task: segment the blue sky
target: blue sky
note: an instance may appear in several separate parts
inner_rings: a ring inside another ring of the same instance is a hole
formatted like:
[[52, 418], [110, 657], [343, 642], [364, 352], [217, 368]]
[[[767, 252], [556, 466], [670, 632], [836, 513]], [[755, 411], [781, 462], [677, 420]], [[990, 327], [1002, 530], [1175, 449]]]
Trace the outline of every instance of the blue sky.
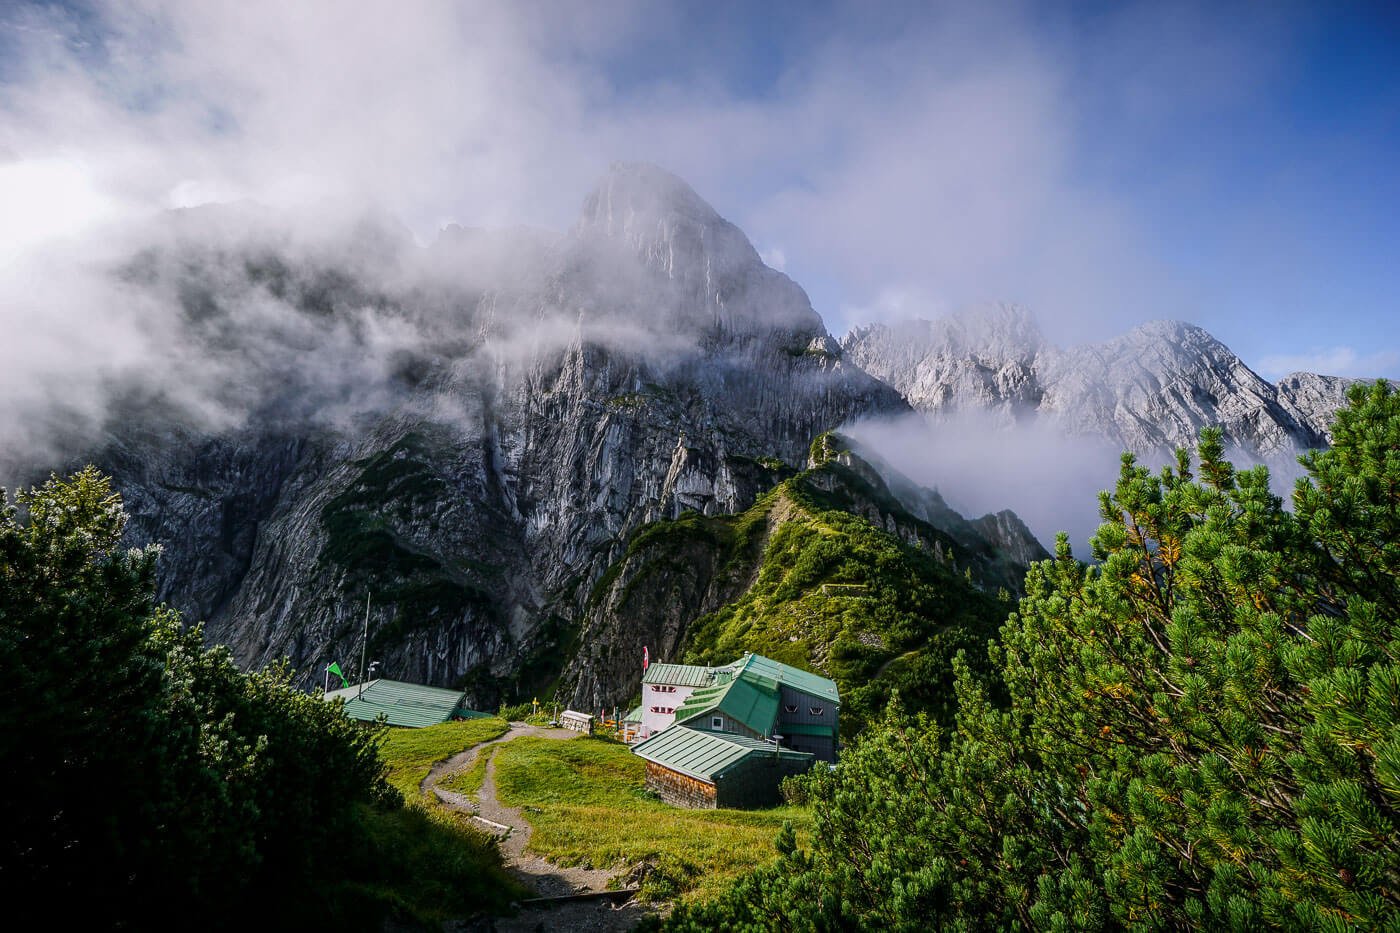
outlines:
[[0, 194], [12, 207], [0, 225], [0, 249], [17, 256], [34, 239], [137, 212], [238, 197], [306, 205], [361, 202], [394, 211], [426, 238], [442, 223], [569, 225], [590, 182], [614, 159], [654, 161], [678, 173], [747, 232], [767, 259], [804, 285], [834, 333], [871, 319], [937, 315], [986, 300], [1024, 303], [1061, 342], [1115, 334], [1142, 320], [1171, 316], [1203, 324], [1267, 376], [1298, 369], [1400, 378], [1400, 180], [1400, 14], [1394, 4], [1075, 3], [1039, 4], [640, 3], [552, 4], [188, 3], [136, 0], [98, 6], [14, 3], [0, 5]]
[[[1144, 289], [1167, 289], [1168, 297], [1142, 296], [1143, 311], [1106, 303], [1096, 311], [1108, 320], [1174, 315], [1203, 323], [1257, 366], [1295, 368], [1312, 362], [1350, 371], [1400, 376], [1400, 74], [1400, 8], [1393, 4], [1158, 4], [1134, 6], [1100, 3], [1005, 9], [1008, 33], [989, 48], [1021, 47], [1063, 86], [1070, 140], [1064, 183], [1114, 202], [1139, 243]], [[873, 15], [834, 4], [730, 4], [688, 8], [678, 24], [645, 54], [627, 54], [609, 69], [623, 95], [658, 81], [698, 81], [719, 73], [736, 99], [780, 100], [808, 50], [836, 33], [855, 34], [857, 47], [886, 48], [892, 36], [937, 27], [925, 4], [883, 6]], [[807, 287], [835, 330], [859, 323], [862, 296], [800, 251], [784, 250], [788, 271]], [[988, 279], [984, 297], [1036, 303], [1036, 294], [998, 294], [996, 279]], [[726, 210], [743, 217], [742, 194]], [[870, 65], [853, 57], [853, 70]]]

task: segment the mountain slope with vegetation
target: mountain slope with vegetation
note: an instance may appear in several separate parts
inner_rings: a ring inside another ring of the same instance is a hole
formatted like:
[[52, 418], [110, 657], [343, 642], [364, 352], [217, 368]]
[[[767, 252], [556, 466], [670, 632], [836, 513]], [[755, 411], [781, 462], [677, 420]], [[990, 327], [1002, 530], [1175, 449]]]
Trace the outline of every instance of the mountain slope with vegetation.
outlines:
[[833, 678], [842, 690], [843, 727], [852, 735], [898, 689], [914, 707], [943, 716], [950, 711], [953, 657], [965, 650], [974, 667], [985, 663], [987, 641], [1011, 609], [1010, 594], [1025, 572], [1001, 548], [958, 527], [959, 538], [907, 512], [874, 469], [846, 448], [839, 436], [826, 434], [814, 442], [810, 469], [782, 481], [745, 512], [730, 517], [693, 514], [643, 527], [631, 540], [625, 554], [594, 587], [580, 652], [574, 702], [585, 706], [626, 701], [615, 695], [593, 704], [589, 691], [612, 679], [614, 693], [635, 691], [641, 645], [649, 645], [654, 657], [717, 665], [750, 650]]

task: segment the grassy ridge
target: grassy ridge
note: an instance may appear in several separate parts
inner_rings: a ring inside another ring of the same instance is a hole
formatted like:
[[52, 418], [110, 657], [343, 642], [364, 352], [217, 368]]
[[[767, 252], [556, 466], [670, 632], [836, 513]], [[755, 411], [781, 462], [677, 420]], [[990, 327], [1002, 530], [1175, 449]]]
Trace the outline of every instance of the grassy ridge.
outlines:
[[[723, 520], [742, 531], [729, 559], [744, 562], [754, 582], [737, 600], [690, 625], [686, 660], [695, 663], [720, 664], [749, 650], [832, 677], [841, 688], [843, 731], [850, 735], [879, 714], [896, 688], [911, 709], [929, 711], [945, 721], [951, 713], [952, 659], [964, 650], [975, 669], [985, 665], [985, 645], [1006, 617], [1010, 604], [984, 593], [933, 551], [911, 545], [862, 517], [832, 506], [833, 496], [809, 482], [814, 471], [784, 482], [743, 515]], [[780, 508], [782, 517], [759, 549], [754, 531]], [[840, 471], [839, 465], [829, 465], [824, 471]]]
[[498, 737], [506, 732], [509, 726], [504, 720], [493, 717], [453, 722], [417, 729], [395, 729], [388, 732], [381, 748], [381, 756], [388, 767], [387, 780], [410, 801], [418, 799], [420, 783], [427, 775], [433, 764], [481, 743]]
[[[696, 593], [721, 594], [730, 601], [715, 611], [689, 621], [682, 649], [687, 663], [721, 664], [749, 650], [834, 679], [842, 692], [842, 732], [849, 738], [877, 717], [897, 690], [910, 711], [927, 711], [946, 724], [952, 716], [953, 659], [963, 651], [975, 673], [988, 670], [986, 648], [1013, 606], [1009, 598], [991, 595], [1010, 565], [990, 549], [970, 554], [950, 536], [905, 511], [893, 495], [856, 470], [829, 458], [820, 466], [784, 480], [738, 515], [706, 516], [693, 512], [643, 526], [631, 537], [624, 556], [610, 566], [591, 590], [590, 605], [597, 606], [607, 595], [619, 616], [653, 613], [671, 581], [704, 568], [713, 575], [695, 584]], [[617, 592], [617, 581], [626, 568], [627, 586]]]
[[792, 822], [801, 834], [811, 824], [808, 810], [798, 807], [782, 807], [766, 811], [684, 810], [665, 804], [644, 789], [644, 762], [623, 745], [603, 739], [585, 738], [563, 741], [526, 737], [501, 745], [495, 752], [497, 798], [506, 805], [522, 807], [533, 829], [529, 849], [561, 865], [607, 868], [622, 865], [643, 866], [643, 893], [653, 898], [709, 899], [740, 874], [777, 858], [773, 842], [785, 822]]

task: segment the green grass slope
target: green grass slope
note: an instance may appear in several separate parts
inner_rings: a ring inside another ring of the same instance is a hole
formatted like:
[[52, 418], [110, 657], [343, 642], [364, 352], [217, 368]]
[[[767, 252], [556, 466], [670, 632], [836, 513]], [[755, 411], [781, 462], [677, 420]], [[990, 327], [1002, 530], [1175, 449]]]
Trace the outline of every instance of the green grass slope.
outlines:
[[[964, 650], [974, 670], [986, 670], [986, 646], [1012, 608], [1006, 581], [1025, 572], [990, 542], [971, 538], [964, 528], [958, 539], [904, 510], [875, 473], [846, 450], [818, 459], [820, 465], [781, 482], [738, 515], [704, 516], [693, 512], [642, 527], [633, 535], [623, 556], [602, 575], [590, 593], [589, 641], [603, 645], [670, 645], [662, 656], [692, 663], [723, 664], [749, 650], [833, 678], [842, 691], [842, 733], [852, 735], [880, 712], [896, 689], [908, 707], [948, 721], [952, 710], [952, 660]], [[667, 642], [667, 632], [680, 633], [678, 642]], [[619, 668], [611, 677], [636, 676]]]
[[745, 572], [752, 582], [737, 599], [690, 624], [686, 661], [721, 664], [748, 650], [831, 677], [842, 690], [843, 732], [849, 735], [879, 713], [896, 688], [907, 706], [947, 719], [952, 712], [952, 659], [964, 649], [975, 668], [985, 665], [986, 647], [1011, 608], [1009, 601], [982, 591], [920, 538], [911, 543], [860, 516], [833, 506], [841, 498], [817, 484], [842, 467], [829, 464], [784, 482], [741, 517], [712, 521], [732, 523], [734, 529], [762, 525], [769, 530], [731, 570]]
[[805, 807], [786, 806], [763, 811], [689, 810], [667, 805], [644, 789], [645, 762], [620, 743], [597, 738], [582, 738], [565, 741], [523, 737], [498, 746], [494, 756], [497, 798], [506, 805], [520, 807], [533, 829], [528, 848], [560, 865], [581, 865], [594, 868], [630, 867], [629, 881], [640, 881], [644, 896], [654, 900], [704, 900], [713, 896], [740, 874], [777, 859], [774, 841], [786, 821], [804, 834], [811, 820]]
[[421, 795], [418, 787], [435, 763], [504, 734], [509, 725], [500, 718], [480, 718], [417, 729], [387, 729], [380, 750], [387, 781], [404, 795], [405, 806], [388, 812], [365, 808], [359, 813], [370, 843], [364, 851], [353, 854], [342, 895], [352, 903], [388, 908], [392, 916], [417, 923], [435, 925], [484, 913], [502, 913], [524, 892], [505, 871], [496, 841], [472, 826], [466, 817], [448, 810]]
[[392, 729], [387, 731], [381, 750], [381, 756], [387, 764], [387, 781], [402, 793], [405, 799], [411, 801], [419, 797], [419, 785], [435, 763], [451, 757], [476, 745], [503, 735], [510, 726], [502, 719], [491, 717], [444, 723], [419, 729]]

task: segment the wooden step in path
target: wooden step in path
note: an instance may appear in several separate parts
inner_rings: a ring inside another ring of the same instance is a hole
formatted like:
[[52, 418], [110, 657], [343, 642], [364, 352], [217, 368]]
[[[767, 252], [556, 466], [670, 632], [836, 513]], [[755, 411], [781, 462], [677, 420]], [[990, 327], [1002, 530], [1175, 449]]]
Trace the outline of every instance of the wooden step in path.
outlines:
[[591, 901], [608, 901], [623, 902], [629, 900], [639, 892], [639, 888], [628, 888], [624, 889], [584, 892], [567, 895], [531, 898], [520, 901], [521, 906], [526, 908], [541, 907], [548, 907], [572, 903]]

